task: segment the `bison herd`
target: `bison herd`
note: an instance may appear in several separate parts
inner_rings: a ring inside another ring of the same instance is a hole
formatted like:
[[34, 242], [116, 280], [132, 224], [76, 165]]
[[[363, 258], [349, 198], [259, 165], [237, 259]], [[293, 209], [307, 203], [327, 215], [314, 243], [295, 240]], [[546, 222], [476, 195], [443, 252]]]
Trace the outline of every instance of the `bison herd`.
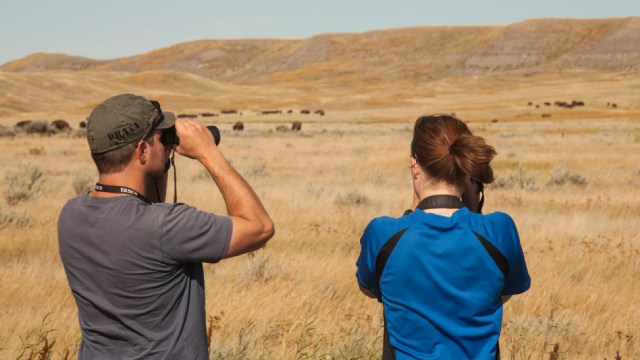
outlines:
[[14, 137], [15, 135], [20, 133], [33, 134], [41, 134], [50, 135], [58, 133], [71, 133], [73, 130], [67, 121], [59, 119], [51, 122], [44, 120], [25, 120], [19, 121], [12, 127], [0, 126], [0, 136]]
[[[47, 120], [25, 120], [19, 121], [12, 127], [0, 126], [0, 137], [15, 137], [18, 133], [33, 134], [38, 134], [51, 135], [59, 133], [64, 133], [71, 134], [73, 130], [69, 123], [62, 119], [58, 119], [49, 123]], [[242, 131], [246, 128], [242, 121], [236, 121], [231, 128], [235, 131]], [[298, 121], [293, 121], [291, 127], [291, 131], [301, 131], [302, 127], [302, 122]], [[83, 130], [86, 129], [86, 121], [82, 121], [78, 124], [81, 131], [80, 135], [84, 136]]]
[[[220, 111], [220, 113], [208, 112], [204, 112], [199, 114], [189, 113], [181, 113], [176, 116], [179, 118], [197, 118], [198, 116], [205, 117], [216, 117], [222, 115], [237, 115], [241, 116], [244, 114], [242, 112], [234, 109], [225, 109]], [[271, 115], [292, 114], [295, 112], [291, 109], [285, 110], [287, 111], [275, 109], [273, 110], [262, 110], [257, 112], [256, 115]], [[313, 111], [308, 109], [303, 109], [298, 112], [303, 115], [307, 115], [314, 114], [324, 116], [326, 112], [322, 109], [318, 109]]]
[[[554, 106], [566, 108], [570, 109], [574, 107], [583, 106], [586, 104], [582, 101], [574, 100], [570, 102], [562, 101], [555, 101], [553, 104]], [[550, 102], [544, 102], [543, 105], [548, 107], [552, 105], [552, 103]], [[528, 102], [527, 106], [534, 106], [533, 102]], [[538, 108], [541, 106], [539, 104], [535, 104], [535, 107]]]
[[[572, 109], [575, 107], [581, 107], [585, 106], [585, 102], [580, 100], [572, 100], [571, 102], [565, 101], [555, 101], [552, 103], [548, 101], [541, 104], [546, 107], [554, 106], [567, 109]], [[617, 109], [618, 105], [616, 103], [607, 102], [605, 106]], [[552, 113], [547, 112], [541, 114], [541, 118], [550, 118]], [[540, 108], [540, 104], [535, 104], [531, 101], [526, 104], [529, 106], [535, 106], [535, 108]]]

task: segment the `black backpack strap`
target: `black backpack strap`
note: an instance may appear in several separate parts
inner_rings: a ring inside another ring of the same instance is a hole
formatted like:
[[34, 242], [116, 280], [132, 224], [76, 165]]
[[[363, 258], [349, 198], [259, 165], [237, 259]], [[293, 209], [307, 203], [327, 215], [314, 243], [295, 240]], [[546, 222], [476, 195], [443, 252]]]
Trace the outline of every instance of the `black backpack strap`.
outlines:
[[503, 274], [505, 278], [507, 277], [510, 269], [510, 265], [507, 259], [498, 248], [497, 248], [490, 242], [485, 238], [479, 234], [477, 232], [473, 231], [474, 234], [492, 258]]
[[[387, 261], [393, 250], [402, 236], [409, 228], [404, 228], [391, 236], [385, 243], [379, 252], [376, 258], [376, 275], [379, 283]], [[396, 360], [395, 349], [391, 346], [389, 333], [387, 328], [386, 315], [384, 319], [383, 351], [382, 356], [382, 360]]]
[[384, 269], [388, 259], [391, 253], [397, 244], [402, 235], [405, 233], [408, 228], [405, 228], [396, 233], [389, 238], [385, 243], [379, 252], [376, 258], [376, 274], [379, 282]]
[[[383, 343], [382, 360], [395, 360], [396, 358], [395, 350], [390, 343], [390, 337], [387, 326], [386, 317], [385, 315], [384, 320], [384, 326]], [[384, 317], [384, 312], [383, 315]]]

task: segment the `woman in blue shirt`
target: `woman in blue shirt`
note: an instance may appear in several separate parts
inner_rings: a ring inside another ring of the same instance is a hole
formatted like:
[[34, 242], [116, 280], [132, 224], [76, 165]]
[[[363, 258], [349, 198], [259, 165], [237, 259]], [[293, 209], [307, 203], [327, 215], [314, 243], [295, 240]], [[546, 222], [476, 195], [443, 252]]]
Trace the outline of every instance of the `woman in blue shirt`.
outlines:
[[481, 214], [483, 184], [493, 183], [494, 177], [490, 163], [497, 153], [483, 138], [473, 135], [464, 122], [450, 115], [421, 116], [416, 122], [411, 147], [411, 173], [413, 181], [413, 211], [408, 211], [400, 218], [382, 217], [371, 220], [361, 237], [361, 252], [357, 262], [357, 279], [362, 292], [383, 302], [385, 326], [383, 359], [499, 359], [498, 341], [501, 329], [503, 304], [512, 295], [523, 293], [530, 288], [530, 280], [515, 224], [508, 214], [497, 212], [485, 215]]

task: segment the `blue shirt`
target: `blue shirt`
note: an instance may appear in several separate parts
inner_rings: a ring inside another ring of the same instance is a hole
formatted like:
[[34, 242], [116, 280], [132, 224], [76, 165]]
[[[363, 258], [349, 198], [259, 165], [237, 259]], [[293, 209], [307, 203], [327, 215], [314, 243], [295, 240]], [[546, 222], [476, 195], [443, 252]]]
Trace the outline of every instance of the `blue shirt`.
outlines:
[[[497, 212], [486, 215], [473, 213], [464, 207], [449, 217], [418, 211], [400, 218], [383, 217], [372, 220], [365, 230], [361, 240], [361, 252], [357, 262], [357, 278], [361, 286], [376, 295], [383, 304], [391, 345], [395, 348], [397, 358], [442, 359], [494, 359], [502, 322], [502, 306], [501, 295], [510, 295], [522, 293], [530, 288], [530, 280], [515, 224], [507, 214]], [[380, 280], [376, 275], [376, 258], [383, 245], [392, 235], [405, 228], [407, 229], [389, 257]], [[473, 232], [478, 233], [492, 243], [508, 259], [510, 270], [506, 278]]]

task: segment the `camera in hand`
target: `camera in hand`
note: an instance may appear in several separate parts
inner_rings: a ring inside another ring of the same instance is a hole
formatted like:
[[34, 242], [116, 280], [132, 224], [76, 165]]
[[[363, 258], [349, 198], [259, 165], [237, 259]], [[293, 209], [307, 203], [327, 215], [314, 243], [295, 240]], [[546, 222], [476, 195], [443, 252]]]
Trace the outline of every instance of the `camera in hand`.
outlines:
[[[179, 146], [179, 138], [176, 132], [175, 126], [164, 130], [163, 129], [161, 140], [162, 144], [166, 146], [173, 146], [171, 145]], [[207, 128], [211, 133], [214, 139], [215, 144], [218, 145], [220, 142], [221, 137], [219, 129], [213, 125], [208, 125]]]

